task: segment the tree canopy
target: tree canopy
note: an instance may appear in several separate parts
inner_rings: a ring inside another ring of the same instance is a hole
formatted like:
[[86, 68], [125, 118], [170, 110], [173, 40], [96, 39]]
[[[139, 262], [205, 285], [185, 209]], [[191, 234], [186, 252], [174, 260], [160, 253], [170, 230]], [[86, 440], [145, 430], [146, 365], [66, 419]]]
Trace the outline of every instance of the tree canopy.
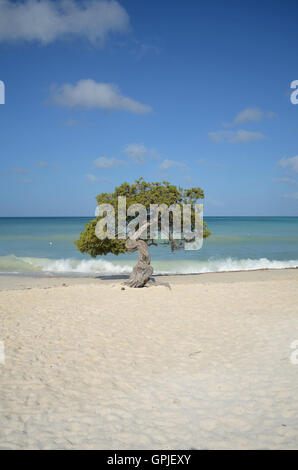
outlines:
[[[160, 182], [147, 182], [141, 177], [132, 184], [125, 182], [119, 186], [111, 193], [101, 193], [96, 198], [98, 205], [103, 204], [109, 204], [114, 208], [116, 219], [118, 218], [118, 196], [125, 196], [127, 207], [133, 204], [142, 204], [149, 211], [151, 204], [165, 204], [169, 207], [174, 204], [180, 205], [181, 209], [184, 204], [192, 204], [191, 219], [191, 225], [193, 230], [195, 217], [194, 205], [204, 199], [204, 191], [198, 187], [187, 189], [173, 185], [166, 181]], [[79, 239], [74, 242], [80, 252], [87, 253], [93, 257], [110, 253], [116, 255], [126, 252], [125, 240], [116, 238], [112, 239], [107, 238], [100, 240], [95, 233], [95, 227], [100, 217], [97, 217], [86, 224], [84, 232], [81, 232]], [[210, 233], [204, 221], [203, 234], [204, 238], [208, 237]], [[175, 244], [173, 239], [168, 240], [173, 249], [180, 248], [179, 244]], [[172, 216], [170, 212], [169, 217], [171, 228]], [[153, 243], [153, 240], [147, 239], [149, 245]], [[126, 222], [129, 223], [129, 217]]]

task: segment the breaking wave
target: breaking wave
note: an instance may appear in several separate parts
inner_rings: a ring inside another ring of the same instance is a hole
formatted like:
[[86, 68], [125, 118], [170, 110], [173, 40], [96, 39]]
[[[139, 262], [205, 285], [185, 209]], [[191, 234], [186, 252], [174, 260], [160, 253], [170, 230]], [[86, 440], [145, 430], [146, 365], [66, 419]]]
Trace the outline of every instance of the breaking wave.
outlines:
[[[61, 275], [84, 276], [100, 275], [105, 276], [124, 274], [129, 274], [136, 262], [135, 260], [125, 260], [109, 261], [101, 258], [85, 260], [75, 259], [57, 259], [26, 257], [18, 257], [14, 255], [0, 256], [0, 273], [5, 274], [12, 274]], [[212, 272], [235, 271], [265, 269], [273, 269], [294, 268], [298, 268], [298, 260], [270, 260], [266, 258], [254, 259], [238, 259], [229, 257], [227, 258], [211, 258], [207, 260], [153, 260], [152, 263], [155, 274], [191, 274]]]

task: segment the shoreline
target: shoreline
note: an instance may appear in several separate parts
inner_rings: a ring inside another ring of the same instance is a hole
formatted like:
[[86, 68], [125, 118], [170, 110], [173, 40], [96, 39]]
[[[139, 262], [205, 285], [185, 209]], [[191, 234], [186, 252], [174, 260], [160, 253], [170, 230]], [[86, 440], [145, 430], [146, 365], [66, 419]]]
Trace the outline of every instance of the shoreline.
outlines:
[[[153, 283], [145, 287], [163, 285], [163, 279], [168, 284], [189, 284], [193, 283], [197, 284], [206, 283], [224, 283], [245, 282], [294, 279], [298, 278], [298, 268], [293, 268], [271, 269], [264, 268], [250, 270], [228, 271], [188, 274], [159, 274], [153, 275]], [[102, 286], [107, 285], [121, 285], [125, 280], [129, 278], [129, 275], [84, 276], [73, 276], [57, 275], [53, 276], [45, 275], [44, 276], [27, 274], [8, 274], [0, 273], [0, 291], [7, 290], [17, 290], [37, 288], [52, 288], [54, 287], [95, 284]]]

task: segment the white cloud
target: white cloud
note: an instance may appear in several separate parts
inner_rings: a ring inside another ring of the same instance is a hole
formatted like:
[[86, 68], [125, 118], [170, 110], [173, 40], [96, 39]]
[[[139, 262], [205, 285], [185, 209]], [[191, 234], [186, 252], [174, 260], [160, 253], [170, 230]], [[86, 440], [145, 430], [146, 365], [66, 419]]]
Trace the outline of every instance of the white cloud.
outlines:
[[86, 177], [89, 181], [94, 182], [98, 182], [99, 180], [100, 179], [91, 174], [87, 174]]
[[14, 173], [15, 174], [20, 174], [24, 175], [29, 173], [28, 172], [25, 168], [21, 167], [16, 167], [14, 168], [10, 168], [10, 172]]
[[293, 199], [298, 200], [298, 192], [290, 194], [287, 194], [283, 195], [284, 198], [289, 199]]
[[285, 168], [287, 168], [295, 172], [296, 173], [298, 173], [298, 155], [291, 158], [287, 158], [283, 157], [278, 163], [280, 167]]
[[160, 157], [158, 153], [153, 149], [147, 148], [144, 144], [140, 143], [132, 143], [128, 145], [127, 146], [124, 151], [129, 158], [133, 161], [138, 164], [146, 162], [145, 161], [147, 156], [149, 156], [149, 158], [155, 159], [159, 159]]
[[273, 181], [278, 182], [294, 185], [298, 186], [298, 181], [295, 180], [291, 178], [287, 177], [281, 177], [277, 178], [274, 178]]
[[251, 121], [253, 122], [257, 122], [261, 120], [263, 115], [263, 112], [258, 108], [248, 108], [243, 110], [235, 117], [234, 122], [235, 125], [240, 124]]
[[38, 162], [37, 163], [37, 167], [42, 168], [53, 168], [57, 170], [61, 169], [60, 168], [60, 165], [59, 165], [55, 163], [50, 163], [46, 161], [40, 161]]
[[240, 143], [250, 142], [252, 141], [261, 140], [266, 138], [262, 133], [258, 132], [254, 132], [243, 130], [232, 131], [224, 130], [213, 132], [208, 133], [210, 139], [214, 142]]
[[61, 37], [68, 36], [76, 36], [83, 37], [93, 43], [100, 41], [102, 43], [110, 33], [118, 32], [123, 33], [129, 31], [129, 16], [123, 7], [116, 0], [87, 0], [84, 2], [80, 2], [73, 0], [60, 0], [56, 1], [44, 0], [26, 0], [23, 2], [15, 2], [8, 0], [0, 0], [0, 41], [12, 41], [17, 40], [34, 41], [38, 41], [44, 44], [50, 43]]
[[128, 157], [136, 163], [142, 163], [145, 161], [145, 157], [147, 152], [147, 148], [142, 144], [132, 143], [128, 145], [127, 146], [124, 151], [128, 156]]
[[152, 54], [157, 55], [161, 52], [160, 51], [159, 47], [156, 46], [151, 44], [140, 43], [139, 41], [136, 41], [136, 47], [134, 51], [131, 52], [134, 53], [137, 59], [137, 60], [141, 60], [146, 54], [150, 53]]
[[248, 122], [258, 122], [264, 119], [272, 119], [277, 117], [277, 114], [273, 112], [269, 111], [269, 112], [261, 110], [262, 109], [255, 107], [257, 108], [247, 108], [241, 111], [235, 118], [231, 123], [224, 123], [222, 124], [226, 127], [231, 127]]
[[175, 161], [167, 159], [165, 159], [160, 165], [160, 169], [165, 170], [167, 170], [174, 167], [185, 168], [186, 168], [186, 165], [180, 162]]
[[37, 164], [37, 166], [41, 168], [48, 167], [49, 165], [49, 163], [45, 161], [39, 161]]
[[128, 111], [137, 114], [146, 114], [152, 111], [151, 107], [138, 102], [130, 98], [121, 95], [120, 89], [116, 85], [107, 83], [98, 83], [91, 79], [83, 79], [78, 81], [76, 85], [68, 84], [64, 84], [55, 90], [53, 90], [51, 98], [54, 103], [60, 106], [73, 107], [98, 108], [111, 111], [112, 110]]
[[102, 169], [115, 168], [120, 166], [125, 165], [125, 161], [114, 158], [100, 157], [93, 161], [95, 167], [98, 168]]
[[96, 182], [111, 183], [111, 180], [107, 178], [99, 177], [97, 177], [92, 174], [87, 174], [86, 177], [90, 182]]
[[28, 178], [21, 178], [19, 181], [20, 183], [25, 184], [29, 184], [33, 183], [33, 180]]

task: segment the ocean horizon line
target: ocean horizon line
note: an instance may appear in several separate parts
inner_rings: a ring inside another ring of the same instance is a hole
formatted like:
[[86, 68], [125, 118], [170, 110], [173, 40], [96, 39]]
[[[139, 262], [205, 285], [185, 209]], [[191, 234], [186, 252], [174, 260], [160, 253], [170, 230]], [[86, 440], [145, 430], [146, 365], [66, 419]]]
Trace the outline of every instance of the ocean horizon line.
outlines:
[[[298, 215], [204, 215], [204, 217], [209, 218], [277, 218], [275, 217], [282, 218], [298, 218]], [[93, 215], [82, 215], [64, 216], [60, 216], [56, 215], [58, 216], [0, 216], [0, 219], [37, 219], [66, 218], [94, 218], [97, 216]]]

